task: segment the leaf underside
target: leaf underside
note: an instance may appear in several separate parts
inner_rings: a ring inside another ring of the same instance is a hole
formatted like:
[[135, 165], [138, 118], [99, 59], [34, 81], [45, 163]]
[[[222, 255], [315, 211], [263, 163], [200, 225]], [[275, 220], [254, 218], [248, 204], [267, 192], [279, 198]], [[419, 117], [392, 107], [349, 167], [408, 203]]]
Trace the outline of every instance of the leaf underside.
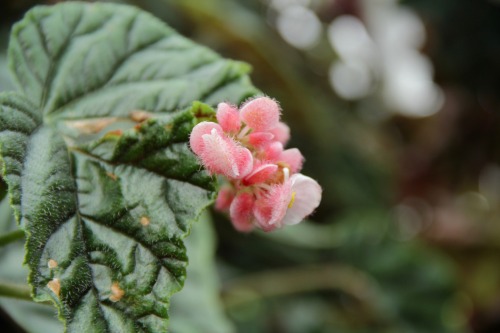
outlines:
[[167, 329], [169, 297], [183, 286], [187, 262], [183, 239], [189, 232], [191, 223], [214, 198], [214, 181], [199, 165], [187, 144], [189, 133], [200, 117], [210, 114], [209, 108], [196, 100], [212, 105], [224, 100], [236, 103], [257, 93], [247, 77], [249, 67], [242, 63], [223, 59], [214, 53], [182, 37], [151, 15], [128, 6], [99, 3], [94, 4], [70, 2], [51, 7], [38, 7], [28, 12], [23, 20], [14, 26], [9, 45], [9, 61], [21, 92], [0, 93], [0, 152], [11, 201], [18, 221], [27, 234], [25, 261], [30, 269], [29, 279], [36, 301], [52, 300], [57, 306], [67, 332], [159, 332]]

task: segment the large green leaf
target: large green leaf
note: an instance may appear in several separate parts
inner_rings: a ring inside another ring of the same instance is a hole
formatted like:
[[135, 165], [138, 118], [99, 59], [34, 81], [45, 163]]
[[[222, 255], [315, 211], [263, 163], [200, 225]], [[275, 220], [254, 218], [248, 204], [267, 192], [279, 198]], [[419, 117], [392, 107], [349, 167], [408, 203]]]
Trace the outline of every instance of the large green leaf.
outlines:
[[[227, 333], [234, 332], [234, 329], [223, 313], [218, 292], [217, 274], [215, 270], [215, 236], [210, 215], [205, 211], [200, 218], [196, 226], [185, 241], [189, 262], [187, 270], [187, 278], [182, 292], [174, 295], [171, 300], [170, 312], [172, 317], [169, 328], [176, 333], [193, 333], [204, 332]], [[55, 333], [63, 331], [63, 327], [54, 315], [54, 309], [44, 304], [37, 303], [0, 297], [0, 307], [21, 327], [28, 332], [33, 333], [48, 332]], [[0, 249], [0, 280], [12, 283], [17, 283], [26, 279], [28, 272], [21, 264], [24, 251], [22, 241], [20, 240]], [[8, 232], [17, 227], [11, 222], [14, 218], [6, 199], [0, 202], [0, 233]], [[25, 320], [28, 316], [30, 320]]]
[[215, 235], [209, 213], [205, 212], [200, 218], [199, 225], [192, 229], [192, 234], [186, 240], [186, 246], [190, 261], [187, 271], [187, 277], [183, 291], [172, 296], [171, 315], [172, 313], [171, 328], [174, 333], [234, 333], [235, 329], [224, 313], [219, 291], [219, 286], [215, 260], [215, 250], [216, 244]]
[[[36, 303], [29, 301], [0, 297], [0, 308], [6, 313], [21, 327], [27, 332], [32, 333], [48, 332], [53, 333], [62, 333], [63, 327], [56, 317], [54, 308], [45, 304]], [[24, 253], [23, 240], [19, 240], [0, 248], [0, 280], [7, 283], [18, 284], [26, 279], [28, 271], [22, 264]], [[7, 199], [0, 201], [0, 235], [17, 229], [12, 211]]]
[[11, 202], [16, 218], [27, 234], [26, 257], [34, 298], [39, 301], [52, 300], [57, 305], [68, 332], [165, 332], [168, 322], [167, 310], [170, 296], [183, 287], [187, 262], [183, 239], [189, 232], [191, 223], [214, 198], [214, 181], [199, 165], [187, 145], [190, 131], [200, 118], [210, 116], [210, 107], [192, 101], [199, 100], [212, 105], [223, 100], [236, 102], [256, 93], [247, 76], [248, 65], [222, 59], [216, 54], [181, 37], [154, 17], [128, 6], [70, 2], [51, 7], [37, 7], [13, 28], [9, 46], [9, 60], [21, 92], [0, 94], [0, 150]]

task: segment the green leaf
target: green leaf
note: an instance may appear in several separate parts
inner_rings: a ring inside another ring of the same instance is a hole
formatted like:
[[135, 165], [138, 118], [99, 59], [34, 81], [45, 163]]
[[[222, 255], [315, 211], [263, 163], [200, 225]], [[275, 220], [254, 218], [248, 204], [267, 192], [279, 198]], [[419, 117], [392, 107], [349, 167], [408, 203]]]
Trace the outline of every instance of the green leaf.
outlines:
[[190, 261], [187, 271], [187, 277], [183, 291], [173, 296], [171, 310], [172, 318], [170, 327], [174, 333], [230, 333], [235, 332], [235, 329], [224, 313], [222, 303], [218, 291], [220, 290], [218, 280], [215, 262], [215, 234], [209, 214], [205, 212], [200, 218], [199, 224], [192, 231], [190, 237], [186, 239], [186, 246]]
[[[215, 266], [215, 236], [210, 215], [205, 211], [185, 242], [190, 261], [187, 270], [187, 278], [182, 292], [174, 295], [171, 300], [171, 307], [170, 312], [172, 316], [170, 328], [173, 332], [180, 333], [214, 332], [219, 333], [234, 332], [234, 328], [223, 313], [221, 301], [217, 292], [219, 288]], [[63, 327], [54, 315], [54, 310], [46, 305], [8, 298], [0, 298], [0, 306], [17, 324], [30, 333], [49, 332], [54, 333], [63, 331]], [[0, 248], [0, 276], [0, 280], [12, 283], [18, 283], [25, 280], [28, 273], [21, 264], [24, 251], [23, 244], [19, 241], [4, 248]], [[0, 233], [11, 231], [15, 226], [13, 214], [6, 199], [0, 203]]]
[[[48, 332], [55, 333], [63, 332], [62, 324], [58, 321], [55, 315], [55, 309], [45, 304], [36, 303], [22, 300], [0, 297], [0, 307], [21, 327], [27, 332], [32, 333]], [[22, 265], [25, 250], [24, 252], [23, 242], [20, 240], [0, 248], [0, 281], [5, 282], [18, 284], [25, 283], [29, 271]], [[8, 200], [5, 199], [0, 202], [0, 234], [15, 230], [17, 228], [12, 210], [9, 206]]]
[[100, 3], [93, 4], [70, 2], [51, 7], [38, 7], [27, 13], [24, 19], [13, 27], [9, 47], [9, 60], [21, 93], [0, 93], [0, 148], [4, 177], [9, 187], [10, 200], [17, 220], [27, 233], [26, 257], [34, 298], [38, 301], [50, 300], [55, 303], [68, 332], [157, 332], [167, 330], [169, 297], [182, 288], [186, 272], [187, 258], [183, 240], [189, 233], [191, 224], [214, 197], [214, 181], [198, 164], [187, 144], [192, 127], [199, 121], [214, 115], [208, 106], [194, 101], [198, 100], [213, 105], [223, 100], [236, 103], [257, 92], [247, 77], [249, 65], [223, 59], [214, 53], [180, 36], [157, 19], [132, 7]]
[[[444, 319], [446, 314], [453, 310], [450, 305], [456, 292], [456, 284], [454, 270], [452, 263], [438, 252], [429, 247], [417, 242], [403, 242], [395, 239], [395, 229], [386, 211], [375, 209], [345, 215], [338, 223], [337, 231], [343, 235], [344, 242], [336, 252], [336, 257], [370, 275], [378, 287], [377, 304], [380, 308], [380, 314], [384, 316], [385, 321], [393, 326], [395, 332], [405, 331], [410, 333], [431, 332], [457, 332], [457, 328], [449, 327]], [[387, 328], [383, 327], [379, 329], [372, 328], [372, 333], [387, 332]]]

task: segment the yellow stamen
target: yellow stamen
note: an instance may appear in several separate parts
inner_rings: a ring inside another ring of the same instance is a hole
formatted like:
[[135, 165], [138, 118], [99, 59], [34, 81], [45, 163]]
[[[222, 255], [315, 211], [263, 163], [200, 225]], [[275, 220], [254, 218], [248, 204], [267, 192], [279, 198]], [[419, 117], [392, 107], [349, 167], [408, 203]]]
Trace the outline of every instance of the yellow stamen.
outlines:
[[292, 208], [295, 201], [296, 192], [294, 190], [291, 195], [291, 197], [290, 204], [289, 202], [288, 208]]

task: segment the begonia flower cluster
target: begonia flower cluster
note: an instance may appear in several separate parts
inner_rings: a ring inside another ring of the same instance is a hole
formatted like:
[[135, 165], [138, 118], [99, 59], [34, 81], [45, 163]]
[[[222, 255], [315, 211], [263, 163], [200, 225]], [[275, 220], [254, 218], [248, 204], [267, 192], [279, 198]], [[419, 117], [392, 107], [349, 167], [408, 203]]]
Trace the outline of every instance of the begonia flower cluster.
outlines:
[[221, 176], [226, 179], [219, 192], [215, 206], [217, 210], [228, 212], [235, 229], [244, 232], [249, 232], [255, 227], [268, 231], [287, 225], [297, 224], [314, 211], [321, 201], [321, 188], [315, 180], [300, 173], [304, 159], [299, 150], [295, 148], [288, 149], [284, 148], [290, 137], [289, 127], [280, 120], [280, 107], [276, 101], [268, 97], [257, 97], [246, 102], [239, 108], [228, 103], [219, 103], [216, 114], [217, 122], [201, 122], [194, 127], [190, 139], [191, 148], [209, 172]]

